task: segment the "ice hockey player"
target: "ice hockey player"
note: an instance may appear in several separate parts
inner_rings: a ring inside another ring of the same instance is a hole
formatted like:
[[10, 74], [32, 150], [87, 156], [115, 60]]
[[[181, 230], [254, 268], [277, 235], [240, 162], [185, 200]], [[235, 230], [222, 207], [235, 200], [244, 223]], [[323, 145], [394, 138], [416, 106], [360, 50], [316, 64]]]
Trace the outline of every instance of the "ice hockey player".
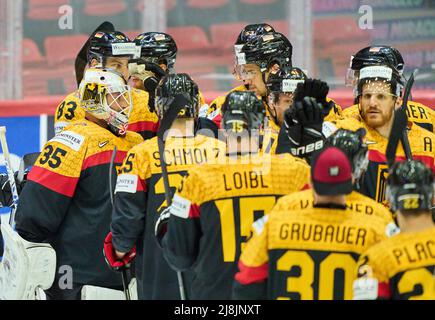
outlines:
[[[403, 57], [397, 49], [389, 46], [382, 45], [378, 46], [371, 46], [363, 48], [351, 57], [350, 66], [346, 76], [345, 83], [356, 88], [359, 77], [359, 71], [364, 67], [386, 63], [395, 67], [401, 77], [400, 83], [402, 86], [405, 82], [403, 71], [405, 66]], [[435, 133], [435, 111], [432, 109], [420, 103], [408, 99], [407, 108], [407, 115], [409, 120], [426, 129], [434, 133]], [[345, 117], [351, 117], [360, 118], [360, 110], [358, 106], [358, 100], [356, 104], [344, 110], [342, 115]]]
[[[354, 131], [343, 129], [339, 129], [326, 139], [325, 146], [331, 146], [336, 147], [345, 153], [350, 161], [352, 170], [352, 181], [355, 190], [367, 169], [368, 161], [368, 146], [364, 143], [365, 133], [365, 129], [360, 129]], [[346, 205], [349, 210], [364, 215], [368, 218], [375, 216], [384, 220], [389, 223], [391, 230], [398, 229], [394, 221], [393, 216], [388, 208], [368, 197], [354, 190], [350, 194], [346, 195]], [[313, 206], [314, 202], [314, 193], [309, 189], [304, 191], [288, 195], [281, 198], [275, 207], [276, 210], [298, 210]]]
[[[85, 110], [85, 119], [72, 123], [44, 145], [42, 152], [28, 175], [28, 179], [21, 193], [16, 216], [16, 229], [20, 236], [30, 242], [49, 242], [56, 251], [57, 272], [52, 287], [46, 292], [48, 299], [80, 299], [82, 287], [86, 285], [122, 290], [121, 276], [107, 268], [102, 251], [102, 243], [109, 230], [112, 210], [110, 180], [116, 181], [116, 166], [120, 166], [128, 150], [143, 140], [139, 134], [126, 131], [131, 110], [131, 91], [121, 74], [109, 69], [88, 68], [85, 72], [84, 78], [80, 85], [79, 92], [80, 106]], [[72, 273], [65, 277], [66, 266]], [[115, 158], [112, 166], [111, 157]], [[69, 281], [61, 280], [62, 276]]]
[[[113, 69], [121, 74], [127, 82], [129, 77], [128, 64], [129, 60], [135, 56], [136, 52], [136, 45], [129, 40], [127, 36], [118, 31], [107, 32], [103, 31], [98, 31], [91, 35], [87, 56], [88, 62], [87, 68], [92, 67], [100, 67], [109, 69]], [[145, 140], [154, 136], [158, 128], [158, 119], [155, 113], [151, 112], [148, 106], [149, 98], [146, 92], [132, 88], [131, 91], [133, 108], [129, 120], [129, 130], [140, 133]], [[67, 125], [73, 121], [85, 119], [85, 111], [80, 107], [79, 94], [78, 90], [67, 96], [58, 106], [55, 113], [55, 134], [59, 133]]]
[[311, 177], [315, 202], [313, 207], [291, 211], [274, 209], [266, 216], [254, 223], [254, 235], [247, 243], [238, 263], [239, 271], [235, 276], [233, 298], [242, 299], [343, 300], [352, 299], [352, 287], [356, 265], [359, 255], [376, 242], [386, 237], [386, 222], [373, 216], [370, 220], [365, 215], [357, 214], [347, 208], [345, 196], [352, 192], [352, 173], [351, 165], [346, 155], [337, 147], [327, 147], [315, 155], [311, 167]]
[[[171, 35], [161, 32], [146, 32], [138, 35], [134, 40], [137, 47], [140, 52], [140, 57], [136, 59], [130, 60], [129, 67], [130, 78], [129, 83], [134, 87], [141, 90], [145, 90], [150, 95], [149, 104], [150, 110], [155, 111], [154, 103], [155, 97], [155, 89], [161, 78], [167, 74], [175, 73], [175, 66], [177, 51], [177, 46], [175, 41]], [[196, 120], [196, 130], [205, 129], [209, 129], [213, 131], [209, 135], [219, 136], [217, 130], [212, 121], [204, 117], [198, 117]], [[200, 107], [207, 108], [203, 94], [199, 90], [199, 103]]]
[[270, 210], [278, 198], [286, 194], [301, 190], [306, 187], [309, 179], [309, 167], [305, 162], [288, 154], [280, 156], [268, 155], [257, 156], [259, 145], [248, 141], [257, 135], [264, 116], [264, 108], [261, 102], [253, 92], [234, 91], [229, 94], [223, 106], [222, 124], [228, 136], [226, 161], [222, 164], [206, 164], [190, 169], [174, 196], [172, 205], [162, 213], [156, 226], [156, 235], [159, 240], [167, 226], [167, 232], [162, 241], [165, 258], [176, 271], [193, 270], [195, 277], [192, 283], [191, 299], [230, 299], [233, 280], [239, 256], [250, 233], [252, 223]]
[[200, 117], [207, 117], [215, 122], [215, 123], [219, 129], [220, 127], [221, 116], [220, 111], [221, 107], [225, 100], [228, 94], [233, 91], [245, 91], [249, 90], [249, 85], [246, 80], [243, 80], [240, 74], [240, 68], [237, 62], [237, 55], [240, 51], [244, 44], [259, 36], [263, 35], [267, 33], [271, 33], [275, 32], [274, 28], [270, 25], [266, 23], [262, 23], [258, 24], [249, 24], [244, 27], [239, 34], [236, 40], [234, 47], [234, 67], [233, 74], [236, 80], [244, 82], [240, 85], [232, 89], [224, 95], [218, 97], [213, 100], [210, 105], [207, 109], [203, 115], [200, 111]]
[[434, 206], [434, 176], [430, 169], [421, 162], [414, 160], [394, 163], [388, 178], [387, 195], [392, 210], [396, 212], [399, 225], [401, 229], [401, 233], [381, 242], [367, 250], [360, 258], [358, 263], [357, 274], [358, 279], [354, 283], [354, 299], [359, 300], [391, 299], [398, 300], [435, 300], [434, 276], [435, 270], [435, 227], [431, 210]]
[[[136, 260], [136, 274], [138, 285], [138, 299], [181, 299], [178, 285], [176, 272], [172, 270], [162, 256], [161, 248], [157, 246], [154, 235], [154, 226], [160, 212], [166, 207], [164, 181], [162, 176], [161, 157], [158, 150], [158, 138], [154, 137], [130, 150], [125, 160], [117, 181], [111, 229], [113, 251], [106, 252], [106, 256], [112, 256], [112, 261], [119, 262], [125, 254], [129, 252], [136, 246], [137, 255]], [[195, 167], [207, 161], [214, 161], [225, 154], [225, 143], [216, 139], [194, 134], [195, 121], [198, 115], [199, 101], [198, 88], [195, 82], [186, 74], [170, 74], [162, 79], [162, 83], [156, 89], [156, 107], [158, 115], [162, 122], [167, 121], [165, 117], [172, 107], [172, 102], [183, 97], [187, 102], [178, 115], [169, 132], [165, 144], [165, 157], [171, 191], [178, 185], [188, 169]], [[186, 292], [188, 291], [191, 278], [191, 274], [183, 272]]]
[[[281, 133], [282, 139], [288, 139], [284, 129], [281, 132], [279, 128], [283, 125], [284, 112], [293, 104], [293, 95], [298, 83], [304, 82], [307, 78], [306, 74], [299, 68], [295, 67], [287, 67], [285, 66], [274, 73], [271, 73], [266, 83], [267, 95], [267, 102], [266, 106], [270, 116], [277, 125], [270, 128], [270, 132], [264, 135], [262, 146], [265, 153], [275, 153], [278, 145], [283, 149], [283, 143], [279, 139], [278, 133]], [[277, 152], [280, 153], [284, 153], [288, 150], [284, 150], [284, 152]]]
[[[347, 118], [343, 120], [323, 122], [323, 127], [319, 126], [319, 117], [315, 117], [317, 105], [313, 105], [311, 109], [303, 112], [291, 109], [285, 113], [285, 122], [288, 128], [289, 140], [293, 145], [291, 149], [293, 155], [304, 156], [317, 147], [321, 146], [325, 135], [327, 136], [338, 128], [355, 130], [361, 127], [367, 131], [366, 141], [369, 151], [369, 162], [367, 170], [358, 189], [362, 193], [379, 202], [385, 203], [386, 178], [388, 173], [385, 154], [392, 127], [394, 116], [394, 111], [401, 107], [402, 101], [400, 95], [399, 74], [393, 66], [378, 65], [361, 68], [359, 75], [358, 86], [356, 92], [359, 102], [359, 107], [361, 111], [361, 122], [353, 118]], [[407, 132], [411, 151], [414, 158], [422, 161], [431, 168], [435, 169], [434, 161], [435, 137], [432, 133], [409, 121]], [[401, 144], [399, 144], [396, 155], [396, 161], [405, 159], [405, 153]]]

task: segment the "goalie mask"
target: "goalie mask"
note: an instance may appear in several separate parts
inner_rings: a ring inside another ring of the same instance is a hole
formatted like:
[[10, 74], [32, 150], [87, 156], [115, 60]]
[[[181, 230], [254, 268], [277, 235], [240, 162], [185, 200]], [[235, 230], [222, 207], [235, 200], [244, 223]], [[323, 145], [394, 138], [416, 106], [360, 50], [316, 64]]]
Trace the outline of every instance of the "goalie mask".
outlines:
[[173, 38], [168, 34], [160, 32], [147, 32], [139, 35], [134, 39], [135, 45], [139, 48], [140, 52], [140, 58], [148, 62], [159, 64], [165, 64], [169, 70], [173, 70], [176, 59], [177, 51], [177, 46]]
[[233, 91], [227, 95], [224, 103], [223, 103], [221, 111], [223, 115], [222, 118], [222, 126], [226, 131], [238, 133], [244, 130], [260, 130], [262, 124], [265, 116], [265, 110], [261, 100], [253, 92], [247, 91]]
[[413, 160], [395, 163], [390, 170], [387, 183], [386, 197], [390, 204], [392, 210], [394, 211], [398, 210], [411, 211], [429, 210], [433, 207], [434, 187], [434, 176], [431, 170], [423, 163], [417, 160]]
[[200, 99], [199, 98], [199, 90], [197, 85], [187, 73], [180, 73], [178, 74], [169, 74], [162, 79], [156, 89], [155, 104], [157, 114], [161, 120], [165, 114], [169, 109], [176, 95], [181, 94], [189, 101], [189, 104], [183, 107], [178, 114], [178, 118], [197, 118], [199, 110]]
[[121, 74], [111, 69], [105, 69], [91, 68], [86, 71], [79, 88], [79, 95], [82, 107], [95, 118], [106, 121], [111, 132], [117, 135], [124, 135], [127, 129], [129, 117], [132, 107], [131, 89], [126, 83]]
[[362, 128], [355, 131], [343, 129], [339, 129], [333, 134], [327, 138], [326, 143], [327, 145], [336, 147], [343, 151], [348, 157], [351, 163], [352, 169], [352, 174], [355, 181], [354, 183], [358, 183], [361, 178], [363, 174], [366, 170], [369, 162], [368, 157], [368, 147], [363, 140], [366, 134], [366, 130]]

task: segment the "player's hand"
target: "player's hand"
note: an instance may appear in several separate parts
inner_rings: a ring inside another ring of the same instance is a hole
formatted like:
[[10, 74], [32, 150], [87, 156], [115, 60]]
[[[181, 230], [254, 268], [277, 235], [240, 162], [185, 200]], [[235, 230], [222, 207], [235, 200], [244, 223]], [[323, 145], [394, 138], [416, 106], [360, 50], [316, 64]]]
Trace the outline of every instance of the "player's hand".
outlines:
[[125, 268], [129, 268], [130, 264], [136, 255], [136, 245], [127, 253], [121, 258], [119, 258], [113, 246], [112, 239], [112, 232], [109, 232], [105, 239], [104, 243], [104, 247], [103, 251], [106, 262], [111, 269], [115, 271], [120, 271]]
[[308, 159], [314, 151], [323, 147], [323, 141], [322, 126], [324, 118], [323, 109], [322, 105], [314, 98], [306, 96], [302, 101], [294, 101], [292, 107], [285, 111], [284, 116], [284, 122], [287, 134], [290, 141], [291, 153], [295, 156]]
[[317, 102], [321, 104], [323, 108], [322, 113], [326, 116], [334, 105], [334, 101], [327, 102], [326, 98], [329, 91], [329, 87], [327, 83], [323, 81], [316, 79], [307, 79], [302, 83], [298, 84], [294, 94], [294, 101], [302, 101], [306, 96], [315, 98]]
[[162, 242], [163, 238], [167, 231], [167, 224], [169, 220], [171, 214], [170, 211], [170, 207], [168, 207], [163, 210], [160, 214], [155, 224], [155, 236], [158, 244], [161, 249], [162, 247]]

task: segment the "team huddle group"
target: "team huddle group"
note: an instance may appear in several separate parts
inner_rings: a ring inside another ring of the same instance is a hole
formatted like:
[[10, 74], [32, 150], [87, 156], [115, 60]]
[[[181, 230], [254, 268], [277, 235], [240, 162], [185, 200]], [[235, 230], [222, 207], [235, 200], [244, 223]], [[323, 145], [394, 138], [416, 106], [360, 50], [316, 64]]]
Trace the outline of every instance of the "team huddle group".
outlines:
[[[54, 249], [55, 257], [44, 259], [45, 270], [52, 270], [53, 277], [33, 272], [40, 261], [14, 272], [13, 246], [7, 242], [0, 273], [0, 296], [33, 299], [39, 295], [37, 287], [44, 289], [47, 299], [110, 299], [123, 296], [123, 290], [140, 299], [335, 299], [435, 299], [435, 223], [433, 219], [435, 154], [435, 110], [409, 99], [406, 104], [407, 126], [401, 129], [393, 127], [395, 116], [401, 110], [406, 82], [403, 58], [398, 50], [389, 46], [371, 46], [363, 48], [351, 57], [345, 83], [353, 87], [355, 104], [344, 109], [328, 97], [329, 87], [324, 81], [310, 78], [299, 68], [292, 65], [292, 45], [286, 37], [266, 23], [248, 25], [241, 31], [234, 46], [234, 76], [241, 85], [206, 105], [197, 85], [187, 73], [175, 73], [177, 46], [171, 35], [159, 32], [144, 32], [132, 40], [119, 31], [97, 30], [88, 41], [86, 66], [78, 88], [60, 103], [55, 114], [55, 137], [48, 141], [23, 181], [18, 181], [20, 194], [15, 217], [16, 242], [23, 241], [25, 248], [39, 247], [41, 258]], [[1, 176], [0, 203], [11, 205], [11, 191], [6, 176]], [[385, 153], [395, 131], [404, 129], [392, 161]], [[65, 280], [64, 265], [72, 269], [72, 277]]]

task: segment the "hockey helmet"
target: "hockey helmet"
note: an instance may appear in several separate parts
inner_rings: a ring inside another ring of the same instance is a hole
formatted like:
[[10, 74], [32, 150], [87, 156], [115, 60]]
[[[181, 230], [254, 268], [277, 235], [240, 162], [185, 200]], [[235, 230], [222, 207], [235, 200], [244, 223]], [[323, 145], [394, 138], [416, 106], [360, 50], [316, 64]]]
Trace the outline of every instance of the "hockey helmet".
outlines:
[[111, 132], [117, 135], [124, 135], [127, 129], [129, 117], [132, 109], [132, 101], [131, 90], [120, 73], [112, 69], [96, 68], [91, 68], [85, 71], [84, 77], [79, 86], [79, 95], [82, 107], [88, 112], [98, 119], [106, 121]]
[[168, 110], [176, 95], [181, 94], [189, 101], [189, 104], [183, 107], [178, 115], [178, 118], [195, 118], [198, 116], [200, 100], [199, 97], [199, 90], [197, 85], [187, 73], [180, 73], [178, 74], [169, 74], [162, 79], [156, 89], [155, 104], [157, 113], [160, 119], [162, 119], [164, 115]]
[[433, 207], [434, 187], [434, 175], [430, 168], [420, 161], [416, 160], [412, 160], [410, 161], [404, 161], [395, 163], [390, 169], [387, 181], [387, 187], [386, 196], [393, 211], [400, 210], [410, 211], [429, 210]]
[[151, 62], [158, 64], [165, 64], [169, 69], [173, 69], [176, 59], [177, 51], [177, 47], [176, 43], [172, 37], [168, 34], [161, 32], [146, 32], [138, 35], [134, 40], [135, 44], [140, 48], [140, 57], [145, 60]]

